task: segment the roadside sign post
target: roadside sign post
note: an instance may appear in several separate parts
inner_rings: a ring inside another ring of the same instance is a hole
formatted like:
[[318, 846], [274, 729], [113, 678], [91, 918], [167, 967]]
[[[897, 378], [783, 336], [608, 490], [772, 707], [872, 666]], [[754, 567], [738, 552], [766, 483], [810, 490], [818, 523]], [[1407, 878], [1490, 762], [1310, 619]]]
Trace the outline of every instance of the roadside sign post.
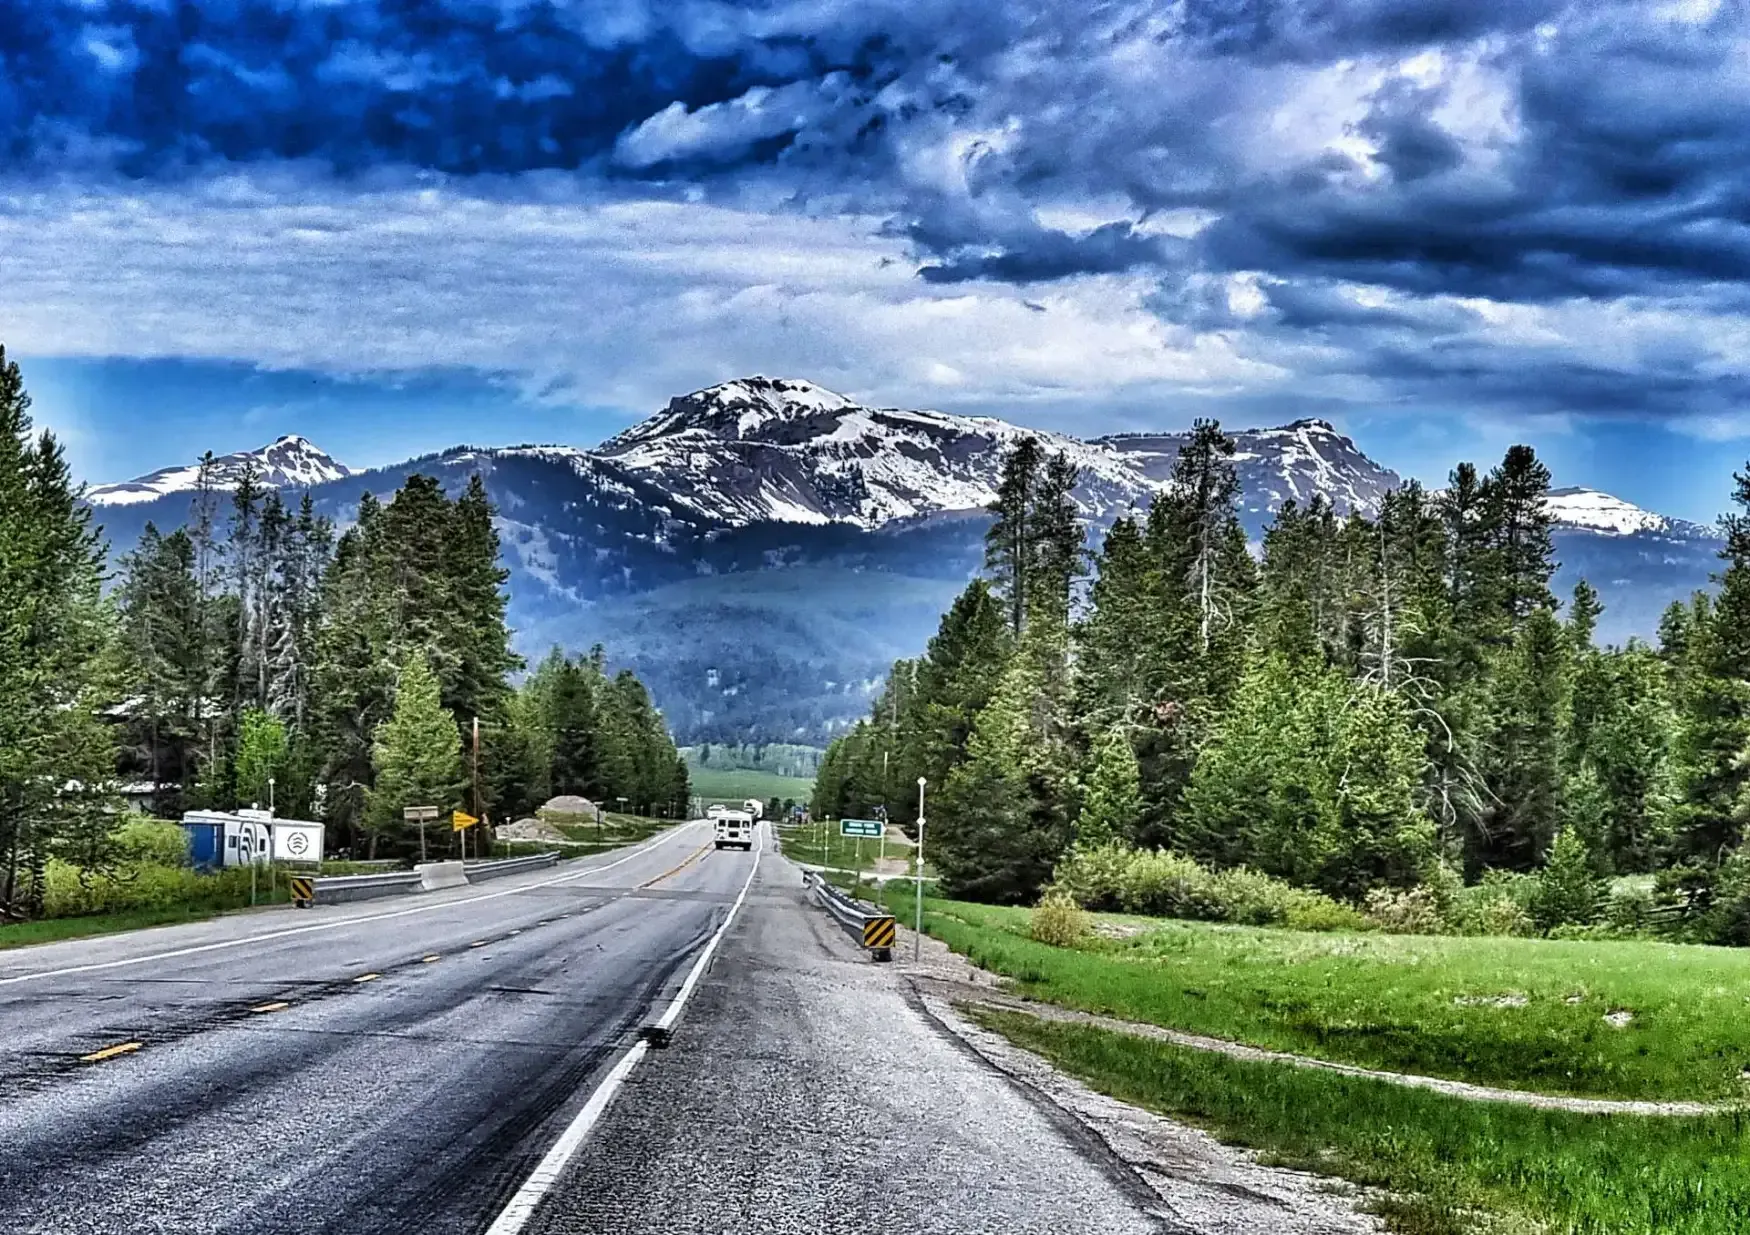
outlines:
[[885, 823], [878, 819], [840, 819], [840, 836], [855, 838], [855, 866], [854, 889], [860, 888], [862, 871], [863, 851], [863, 839], [872, 837], [877, 838], [884, 836]]
[[918, 830], [915, 860], [916, 910], [914, 942], [914, 964], [921, 962], [921, 947], [923, 912], [924, 838], [925, 826], [924, 796], [927, 779], [920, 776], [918, 780], [919, 802], [917, 820]]
[[437, 806], [410, 806], [403, 809], [404, 822], [413, 822], [419, 825], [421, 863], [427, 861], [427, 852], [425, 822], [437, 820], [442, 814]]

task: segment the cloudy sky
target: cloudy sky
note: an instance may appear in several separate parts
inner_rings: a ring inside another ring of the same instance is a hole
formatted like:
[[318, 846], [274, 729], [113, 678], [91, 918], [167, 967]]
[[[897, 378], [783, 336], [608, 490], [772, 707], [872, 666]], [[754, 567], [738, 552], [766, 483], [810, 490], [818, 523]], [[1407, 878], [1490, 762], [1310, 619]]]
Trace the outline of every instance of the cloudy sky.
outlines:
[[386, 462], [458, 442], [595, 441], [686, 390], [750, 372], [806, 377], [876, 403], [989, 413], [1082, 434], [1181, 424], [1203, 414], [1237, 426], [1324, 415], [1384, 462], [1436, 482], [1456, 458], [1491, 459], [1515, 439], [1538, 445], [1563, 483], [1592, 483], [1669, 513], [1711, 519], [1750, 449], [1750, 22], [1742, 0], [1566, 4], [1537, 0], [386, 0], [0, 0], [0, 334], [83, 474], [102, 481], [300, 431], [355, 465]]

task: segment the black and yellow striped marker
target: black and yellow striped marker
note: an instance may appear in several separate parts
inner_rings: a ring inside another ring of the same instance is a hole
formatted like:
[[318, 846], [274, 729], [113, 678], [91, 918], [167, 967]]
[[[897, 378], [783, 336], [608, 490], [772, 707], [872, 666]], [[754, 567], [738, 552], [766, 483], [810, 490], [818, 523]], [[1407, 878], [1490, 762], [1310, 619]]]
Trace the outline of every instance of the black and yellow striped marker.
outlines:
[[314, 880], [309, 877], [295, 876], [290, 879], [290, 891], [291, 899], [298, 908], [307, 908], [313, 906], [315, 899]]
[[890, 915], [866, 919], [863, 928], [863, 944], [867, 949], [890, 949], [896, 944], [896, 920]]

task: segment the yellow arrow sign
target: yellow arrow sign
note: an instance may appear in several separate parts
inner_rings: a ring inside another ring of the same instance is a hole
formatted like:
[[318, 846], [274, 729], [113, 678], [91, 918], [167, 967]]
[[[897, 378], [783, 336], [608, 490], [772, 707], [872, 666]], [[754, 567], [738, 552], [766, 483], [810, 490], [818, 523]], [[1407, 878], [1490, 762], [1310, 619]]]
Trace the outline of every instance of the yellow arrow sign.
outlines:
[[453, 830], [461, 831], [480, 822], [477, 818], [459, 810], [452, 813]]

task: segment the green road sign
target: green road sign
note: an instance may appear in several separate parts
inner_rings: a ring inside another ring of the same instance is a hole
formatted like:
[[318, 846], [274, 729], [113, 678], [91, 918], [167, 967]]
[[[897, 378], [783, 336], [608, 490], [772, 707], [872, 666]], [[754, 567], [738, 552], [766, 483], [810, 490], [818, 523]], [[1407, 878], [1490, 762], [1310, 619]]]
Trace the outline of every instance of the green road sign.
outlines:
[[840, 821], [842, 837], [880, 838], [884, 833], [884, 825], [880, 820], [864, 819], [846, 819]]

